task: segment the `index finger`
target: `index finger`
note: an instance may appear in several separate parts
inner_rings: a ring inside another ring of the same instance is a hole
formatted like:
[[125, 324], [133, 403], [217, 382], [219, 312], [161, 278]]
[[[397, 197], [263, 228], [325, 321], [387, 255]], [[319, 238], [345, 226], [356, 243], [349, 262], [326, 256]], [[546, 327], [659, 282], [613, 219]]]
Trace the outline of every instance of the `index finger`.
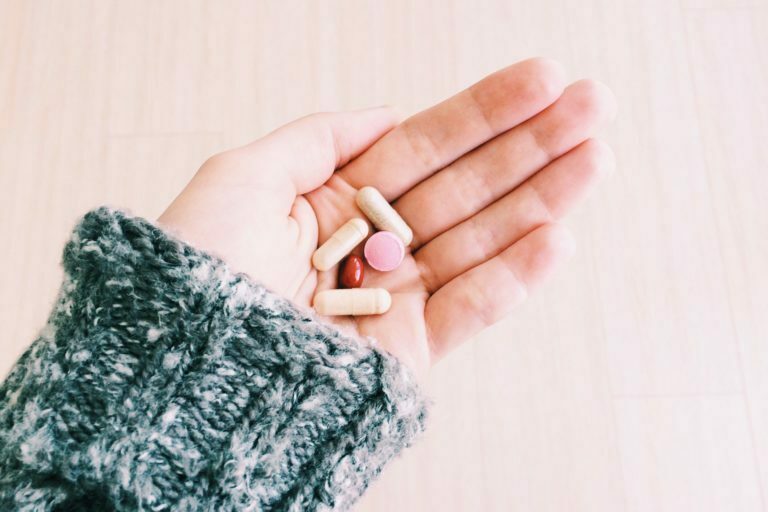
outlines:
[[487, 77], [452, 97], [408, 119], [389, 132], [364, 153], [337, 173], [353, 187], [374, 186], [391, 202], [417, 184], [469, 151], [535, 115], [551, 104], [562, 94], [565, 84], [564, 71], [558, 63], [548, 59], [534, 58], [514, 64]]

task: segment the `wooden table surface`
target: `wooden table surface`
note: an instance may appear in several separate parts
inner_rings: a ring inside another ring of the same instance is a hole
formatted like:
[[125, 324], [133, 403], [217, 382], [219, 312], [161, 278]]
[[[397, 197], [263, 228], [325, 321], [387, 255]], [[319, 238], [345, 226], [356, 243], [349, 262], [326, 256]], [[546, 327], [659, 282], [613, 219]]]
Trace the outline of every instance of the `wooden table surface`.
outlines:
[[360, 511], [765, 511], [768, 491], [768, 8], [766, 0], [657, 0], [227, 1], [0, 1], [0, 356], [0, 374], [4, 374], [43, 324], [58, 288], [60, 250], [77, 217], [93, 206], [110, 203], [155, 219], [209, 154], [249, 141], [289, 120], [312, 111], [346, 109], [389, 103], [411, 114], [513, 61], [535, 55], [551, 56], [565, 63], [573, 79], [595, 76], [613, 88], [619, 101], [619, 119], [606, 135], [618, 156], [618, 171], [569, 222], [580, 243], [576, 257], [555, 279], [506, 321], [482, 333], [436, 368], [429, 389], [435, 403], [429, 430], [418, 445], [388, 467], [359, 505]]

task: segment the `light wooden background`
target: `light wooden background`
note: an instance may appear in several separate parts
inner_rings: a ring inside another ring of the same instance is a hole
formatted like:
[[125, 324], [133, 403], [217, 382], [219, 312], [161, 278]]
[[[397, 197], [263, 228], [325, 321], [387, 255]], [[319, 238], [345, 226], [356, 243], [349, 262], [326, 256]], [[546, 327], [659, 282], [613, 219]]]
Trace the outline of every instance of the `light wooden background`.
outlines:
[[430, 390], [437, 403], [425, 439], [388, 468], [359, 505], [360, 511], [765, 511], [768, 498], [768, 8], [766, 0], [675, 0], [255, 1], [0, 1], [0, 374], [4, 374], [42, 325], [58, 287], [60, 249], [77, 217], [93, 206], [109, 203], [155, 219], [208, 154], [244, 143], [303, 113], [391, 103], [412, 114], [512, 61], [535, 55], [553, 56], [566, 64], [574, 79], [590, 75], [613, 87], [620, 105], [619, 119], [607, 135], [618, 156], [619, 170], [570, 222], [581, 244], [568, 268], [510, 319], [483, 333], [436, 368]]

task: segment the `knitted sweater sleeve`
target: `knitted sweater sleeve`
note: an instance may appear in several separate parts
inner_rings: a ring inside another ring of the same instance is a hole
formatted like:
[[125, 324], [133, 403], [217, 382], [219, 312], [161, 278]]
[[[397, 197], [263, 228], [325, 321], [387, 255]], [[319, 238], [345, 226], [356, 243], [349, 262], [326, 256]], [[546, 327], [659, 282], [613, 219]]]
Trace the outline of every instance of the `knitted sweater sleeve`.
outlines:
[[154, 511], [301, 510], [345, 510], [355, 501], [386, 462], [411, 443], [423, 427], [426, 405], [410, 372], [393, 357], [362, 340], [351, 339], [240, 274], [232, 273], [222, 261], [177, 240], [150, 222], [105, 207], [88, 213], [76, 228], [63, 253], [65, 280], [47, 325], [0, 386], [0, 510], [150, 510]]

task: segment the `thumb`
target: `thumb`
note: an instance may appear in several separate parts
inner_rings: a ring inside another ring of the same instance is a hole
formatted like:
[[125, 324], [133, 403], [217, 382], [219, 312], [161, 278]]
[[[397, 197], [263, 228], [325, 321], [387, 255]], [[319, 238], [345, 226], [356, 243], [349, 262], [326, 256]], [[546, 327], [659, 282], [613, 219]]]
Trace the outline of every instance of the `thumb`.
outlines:
[[354, 111], [315, 113], [288, 123], [242, 149], [262, 158], [268, 153], [271, 161], [282, 170], [294, 185], [297, 194], [302, 194], [317, 188], [328, 180], [334, 171], [360, 154], [397, 124], [399, 117], [393, 107], [386, 106]]

